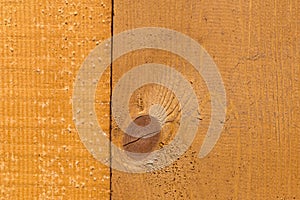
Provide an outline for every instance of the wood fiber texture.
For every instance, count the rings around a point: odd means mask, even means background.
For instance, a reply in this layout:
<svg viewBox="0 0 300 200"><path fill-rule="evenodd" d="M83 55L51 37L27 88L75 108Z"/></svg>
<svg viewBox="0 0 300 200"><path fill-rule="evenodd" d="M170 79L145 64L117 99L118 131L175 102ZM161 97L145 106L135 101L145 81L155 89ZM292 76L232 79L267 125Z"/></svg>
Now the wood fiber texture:
<svg viewBox="0 0 300 200"><path fill-rule="evenodd" d="M86 0L70 1L57 1L15 0L9 1L1 0L0 5L0 31L1 35L0 44L0 170L0 199L6 200L29 199L109 199L110 188L109 169L94 159L81 142L73 122L71 100L74 82L77 72L88 53L100 42L110 36L111 18L111 1ZM103 92L104 106L103 113L109 112L109 85L105 84ZM109 118L101 121L105 131L109 130ZM103 78L109 83L109 72Z"/></svg>
<svg viewBox="0 0 300 200"><path fill-rule="evenodd" d="M205 84L202 79L188 63L169 53L152 50L137 51L123 57L113 64L113 86L121 76L133 67L141 64L154 62L166 64L181 72L191 82L200 103L200 111L202 119L197 135L190 149L178 160L170 166L156 172L143 174L128 174L116 171L112 172L112 199L238 199L300 199L300 131L299 127L300 117L299 103L300 49L300 1L208 1L204 0L200 1L171 0L161 1L147 0L131 1L115 0L113 26L114 34L130 29L150 26L170 28L183 33L198 41L214 59L221 73L227 93L227 115L224 130L219 141L211 153L201 160L197 157L210 120L210 98ZM133 102L130 107L133 118L138 112L142 113L147 112L148 105L159 98L159 89L149 87L132 96ZM176 121L168 124L165 134L171 135L176 133ZM119 142L119 131L113 131L113 141Z"/></svg>
<svg viewBox="0 0 300 200"><path fill-rule="evenodd" d="M1 0L0 6L0 199L111 199L115 200L154 199L208 199L254 199L287 200L300 199L300 38L300 4L299 0L265 1L253 0L249 1L169 0L162 1L146 0L125 1L67 0L43 1L31 0ZM92 49L111 36L130 29L150 26L168 28L184 33L201 44L216 62L223 79L227 96L227 113L222 134L217 144L207 157L199 159L198 154L210 122L211 109L209 92L202 78L187 61L169 52L158 50L148 49L131 52L116 60L105 72L98 84L95 105L99 123L105 132L111 132L112 141L122 149L128 141L128 137L121 132L110 114L110 99L111 91L124 73L139 65L154 62L170 66L182 73L191 84L200 103L201 122L195 140L187 152L170 166L154 172L141 174L126 173L110 169L92 157L81 141L74 124L72 112L72 96L74 80L81 65ZM172 140L179 126L180 110L177 99L170 90L154 84L149 84L140 88L132 94L129 106L130 113L133 119L147 114L150 106L154 103L170 104L168 122L162 129L158 139L137 143L129 149L137 152L162 148ZM115 14L112 20L112 8Z"/></svg>

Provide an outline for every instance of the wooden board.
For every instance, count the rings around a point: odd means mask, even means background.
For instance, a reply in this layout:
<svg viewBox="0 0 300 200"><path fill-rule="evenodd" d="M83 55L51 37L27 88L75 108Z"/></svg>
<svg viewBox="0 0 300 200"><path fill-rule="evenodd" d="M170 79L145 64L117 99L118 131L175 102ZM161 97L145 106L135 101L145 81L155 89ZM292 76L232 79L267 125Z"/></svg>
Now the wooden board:
<svg viewBox="0 0 300 200"><path fill-rule="evenodd" d="M170 166L152 173L140 174L125 173L114 170L112 176L112 199L296 199L300 199L300 179L299 174L300 170L299 161L300 157L299 102L299 68L300 64L299 49L299 28L300 19L298 1L193 1L177 0L159 1L149 0L129 1L115 0L113 27L114 34L135 28L152 26L169 28L183 33L198 41L214 59L222 75L226 90L228 103L226 120L224 130L220 139L211 153L203 159L198 158L199 149L205 136L210 118L210 100L206 86L201 77L183 60L169 53L152 50L137 51L124 56L113 64L113 87L121 76L134 67L141 64L155 62L172 66L183 74L191 82L199 100L202 119L198 132L197 137L189 150L178 160ZM149 85L133 94L130 109L133 118L141 114L145 114L151 103L159 101L160 90L154 86ZM176 121L169 124L164 134L171 135L176 133ZM116 129L113 133L113 141L122 145L122 133ZM138 151L145 143L141 143L132 148ZM166 96L167 101L173 96Z"/></svg>
<svg viewBox="0 0 300 200"><path fill-rule="evenodd" d="M144 0L122 1L67 0L55 1L12 0L0 2L0 75L0 199L184 199L300 199L300 127L299 79L300 73L300 29L300 4L299 0L267 1L200 1L170 0L164 1ZM123 56L114 62L111 69L107 69L98 85L95 105L99 123L106 132L112 131L111 140L121 148L138 152L143 152L162 148L171 142L179 126L180 109L178 100L170 90L154 84L149 84L134 92L130 100L129 110L133 119L147 114L151 105L156 102L168 105L168 122L157 137L135 143L131 146L125 145L133 139L120 131L114 120L110 121L110 92L116 85L121 76L138 65L155 62L168 65L179 71L191 84L200 103L201 122L195 140L187 152L170 166L154 172L141 174L126 173L110 169L92 157L81 141L73 121L71 101L74 81L80 67L90 51L103 41L111 36L130 29L150 26L169 28L185 34L194 39L202 45L216 62L222 76L226 90L228 104L225 125L220 139L213 150L207 157L199 159L198 154L209 125L211 110L211 99L204 81L187 61L169 52L157 50L145 50L135 51ZM146 125L147 120L136 119L137 124ZM113 30L111 30L111 16L114 6Z"/></svg>
<svg viewBox="0 0 300 200"><path fill-rule="evenodd" d="M0 31L1 35L0 44L0 178L0 199L6 200L27 199L108 199L110 192L109 169L94 159L81 142L73 122L71 98L73 90L73 85L77 72L88 53L100 42L110 36L111 10L111 1L78 0L74 1L37 1L31 0L21 1L0 1ZM107 85L105 104L109 111L109 85ZM104 128L109 130L109 118L101 122ZM109 84L109 71L105 78ZM105 108L102 112L106 112Z"/></svg>

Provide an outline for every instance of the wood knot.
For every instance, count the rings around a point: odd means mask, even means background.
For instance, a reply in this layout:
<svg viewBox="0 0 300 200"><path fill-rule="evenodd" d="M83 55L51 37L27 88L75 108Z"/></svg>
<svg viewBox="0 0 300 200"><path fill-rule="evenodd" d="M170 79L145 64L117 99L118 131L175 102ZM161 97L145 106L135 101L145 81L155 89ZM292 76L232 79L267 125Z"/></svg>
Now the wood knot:
<svg viewBox="0 0 300 200"><path fill-rule="evenodd" d="M142 115L133 120L133 122L129 125L124 134L123 139L123 146L124 150L126 150L128 155L131 157L136 158L142 158L146 157L148 152L148 155L151 151L152 152L154 148L158 145L160 137L161 131L161 126L159 120L149 115ZM145 153L139 155L138 153ZM131 154L130 152L134 153L136 154Z"/></svg>

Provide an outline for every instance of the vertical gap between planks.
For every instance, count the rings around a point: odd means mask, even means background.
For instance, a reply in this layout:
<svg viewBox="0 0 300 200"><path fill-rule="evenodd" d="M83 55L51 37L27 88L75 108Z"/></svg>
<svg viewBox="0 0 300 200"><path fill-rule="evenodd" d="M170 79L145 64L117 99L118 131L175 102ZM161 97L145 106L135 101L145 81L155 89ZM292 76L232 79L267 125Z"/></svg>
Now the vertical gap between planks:
<svg viewBox="0 0 300 200"><path fill-rule="evenodd" d="M112 147L112 125L112 90L113 86L112 85L113 67L113 37L114 31L113 27L114 17L114 0L111 0L111 37L111 56L110 73L110 112L109 116L110 120L109 125L109 133L110 131L109 137L110 143L109 141L110 166L110 184L109 189L110 187L110 192L109 199L112 200Z"/></svg>

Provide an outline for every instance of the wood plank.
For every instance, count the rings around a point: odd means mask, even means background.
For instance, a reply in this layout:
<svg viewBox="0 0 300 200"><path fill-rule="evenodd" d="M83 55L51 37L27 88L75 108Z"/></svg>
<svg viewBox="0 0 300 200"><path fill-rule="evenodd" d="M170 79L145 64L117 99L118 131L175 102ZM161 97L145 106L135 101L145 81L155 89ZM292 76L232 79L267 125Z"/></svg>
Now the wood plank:
<svg viewBox="0 0 300 200"><path fill-rule="evenodd" d="M114 20L113 27L114 35L133 28L153 26L169 28L183 33L199 42L213 58L219 69L223 79L227 95L227 115L224 130L219 141L211 153L203 159L198 159L198 153L209 124L210 116L210 97L204 81L186 61L170 53L156 50L144 50L132 52L115 61L113 65L113 88L123 75L134 67L142 64L155 62L169 65L180 72L191 82L200 104L200 111L202 119L197 135L190 149L179 159L171 165L155 172L140 174L127 173L113 170L112 179L112 199L296 199L300 198L299 186L300 182L299 171L300 150L299 119L299 81L300 71L299 39L300 6L298 0L284 1L194 1L174 0L160 1L148 0L130 1L114 0ZM156 85L150 84L136 91L132 96L129 108L133 119L141 115L146 115L151 104L169 102L173 97L171 92ZM151 149L159 149L172 140L178 128L177 118L166 125L160 134L168 137L160 137L158 141L154 140L137 143L130 149L134 151L143 151L143 145L152 145ZM112 138L114 143L121 147L130 139L121 132L113 120ZM176 105L176 99L171 105L171 111Z"/></svg>
<svg viewBox="0 0 300 200"><path fill-rule="evenodd" d="M1 35L0 44L0 136L0 199L109 199L110 190L109 169L91 156L80 140L73 121L71 101L74 81L78 70L86 56L99 43L110 36L111 18L111 2L107 0L102 1L92 0L41 1L31 0L22 1L13 0L0 2L0 31ZM109 85L102 90L104 103L103 113L109 111L109 98L110 92ZM99 120L105 130L109 131L109 118L101 117ZM109 70L104 78L109 83Z"/></svg>

